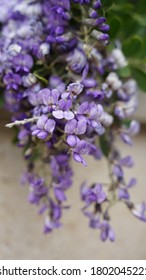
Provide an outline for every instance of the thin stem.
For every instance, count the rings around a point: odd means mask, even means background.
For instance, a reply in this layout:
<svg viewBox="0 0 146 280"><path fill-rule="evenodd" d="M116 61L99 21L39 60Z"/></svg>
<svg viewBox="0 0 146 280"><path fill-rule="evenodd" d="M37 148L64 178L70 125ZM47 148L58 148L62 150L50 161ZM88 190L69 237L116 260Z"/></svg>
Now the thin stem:
<svg viewBox="0 0 146 280"><path fill-rule="evenodd" d="M12 128L13 126L22 125L27 124L25 123L33 122L39 119L39 117L34 117L30 118L22 120L17 120L11 123L6 124L5 126L9 128Z"/></svg>

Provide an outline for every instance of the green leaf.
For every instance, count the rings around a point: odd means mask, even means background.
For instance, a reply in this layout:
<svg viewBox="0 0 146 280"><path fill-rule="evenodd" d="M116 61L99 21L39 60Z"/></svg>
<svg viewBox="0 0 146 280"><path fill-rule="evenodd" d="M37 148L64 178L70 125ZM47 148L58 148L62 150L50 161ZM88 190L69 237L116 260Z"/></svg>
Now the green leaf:
<svg viewBox="0 0 146 280"><path fill-rule="evenodd" d="M110 31L109 33L111 39L112 37L112 39L116 37L116 36L120 30L121 26L121 21L119 17L115 17L111 16L111 17L108 22L108 23L110 26Z"/></svg>
<svg viewBox="0 0 146 280"><path fill-rule="evenodd" d="M106 157L108 157L110 150L110 146L108 141L105 135L103 135L99 137L99 141L100 147L103 153Z"/></svg>
<svg viewBox="0 0 146 280"><path fill-rule="evenodd" d="M127 130L130 126L131 120L127 119L123 120L122 121L123 125L126 126Z"/></svg>
<svg viewBox="0 0 146 280"><path fill-rule="evenodd" d="M141 48L140 56L139 57L143 59L146 58L146 37L143 37L142 44L142 50ZM143 64L143 61L142 62Z"/></svg>
<svg viewBox="0 0 146 280"><path fill-rule="evenodd" d="M144 27L146 27L146 23L145 16L141 17L143 16L141 14L133 13L133 18L137 23L138 24Z"/></svg>
<svg viewBox="0 0 146 280"><path fill-rule="evenodd" d="M122 78L129 78L127 77L131 76L131 70L129 66L124 66L126 67L123 67L117 70L118 75Z"/></svg>
<svg viewBox="0 0 146 280"><path fill-rule="evenodd" d="M145 72L142 70L132 65L131 66L131 70L133 78L137 81L138 84L142 91L146 92L146 72Z"/></svg>
<svg viewBox="0 0 146 280"><path fill-rule="evenodd" d="M142 48L142 41L140 37L138 36L134 36L132 37L123 43L122 49L124 54L127 56L131 57L132 56L136 56L136 54L140 52Z"/></svg>

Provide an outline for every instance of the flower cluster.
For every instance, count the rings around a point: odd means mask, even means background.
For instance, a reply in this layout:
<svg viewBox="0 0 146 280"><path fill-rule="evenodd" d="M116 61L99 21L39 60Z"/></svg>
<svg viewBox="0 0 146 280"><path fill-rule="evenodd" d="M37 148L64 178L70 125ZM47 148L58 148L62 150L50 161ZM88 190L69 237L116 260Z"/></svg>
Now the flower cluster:
<svg viewBox="0 0 146 280"><path fill-rule="evenodd" d="M45 234L61 226L61 218L63 210L69 207L66 203L67 199L66 191L71 187L73 174L70 163L71 158L77 162L87 166L84 155L90 155L99 161L104 155L108 162L110 177L110 181L107 185L97 182L90 186L85 182L81 187L81 198L84 202L83 212L89 219L89 225L93 228L100 230L100 236L103 241L107 239L114 240L115 235L110 223L110 208L114 201L123 201L134 215L144 221L145 204L137 208L130 200L129 190L137 181L133 178L127 183L125 181L123 168L133 166L133 160L129 155L122 157L115 144L115 139L119 136L122 141L129 145L133 144L131 137L139 131L139 124L130 118L137 107L137 84L131 77L123 79L118 75L119 69L126 67L127 62L120 48L115 48L111 51L108 50L109 37L108 32L110 28L102 12L100 0L44 0L40 1L30 0L13 0L8 2L2 1L0 19L1 24L0 51L0 79L5 98L5 107L12 112L12 123L6 126L10 127L17 125L18 129L17 142L18 146L24 149L24 156L27 162L28 169L23 178L23 183L29 183L30 191L28 198L29 202L39 205L39 212L46 214L44 229Z"/></svg>

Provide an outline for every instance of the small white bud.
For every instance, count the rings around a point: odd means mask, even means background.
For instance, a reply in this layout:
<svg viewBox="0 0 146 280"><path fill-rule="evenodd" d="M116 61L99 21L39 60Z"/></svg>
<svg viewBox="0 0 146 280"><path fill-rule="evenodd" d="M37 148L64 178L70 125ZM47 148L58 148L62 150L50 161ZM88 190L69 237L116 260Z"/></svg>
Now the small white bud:
<svg viewBox="0 0 146 280"><path fill-rule="evenodd" d="M48 43L44 43L40 45L40 50L43 56L49 54L50 50L50 45Z"/></svg>
<svg viewBox="0 0 146 280"><path fill-rule="evenodd" d="M22 78L23 84L25 87L29 87L36 83L37 82L37 78L31 73L30 72L27 76L23 76Z"/></svg>
<svg viewBox="0 0 146 280"><path fill-rule="evenodd" d="M120 68L127 66L127 62L125 57L122 51L120 51L122 50L117 48L113 50L111 54L115 61L119 69Z"/></svg>
<svg viewBox="0 0 146 280"><path fill-rule="evenodd" d="M8 51L12 54L10 55L14 55L14 56L21 52L21 48L22 49L20 45L16 44L11 44L9 47Z"/></svg>

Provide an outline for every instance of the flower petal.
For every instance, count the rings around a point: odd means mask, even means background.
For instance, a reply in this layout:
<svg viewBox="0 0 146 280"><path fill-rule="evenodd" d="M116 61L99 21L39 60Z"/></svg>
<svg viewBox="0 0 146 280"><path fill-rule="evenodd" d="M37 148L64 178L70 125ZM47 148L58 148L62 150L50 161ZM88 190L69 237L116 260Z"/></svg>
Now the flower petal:
<svg viewBox="0 0 146 280"><path fill-rule="evenodd" d="M64 112L61 110L56 110L58 111L53 111L52 114L56 119L63 119L64 117Z"/></svg>
<svg viewBox="0 0 146 280"><path fill-rule="evenodd" d="M44 128L47 132L52 133L54 131L56 123L53 119L48 119L46 123L45 124Z"/></svg>

